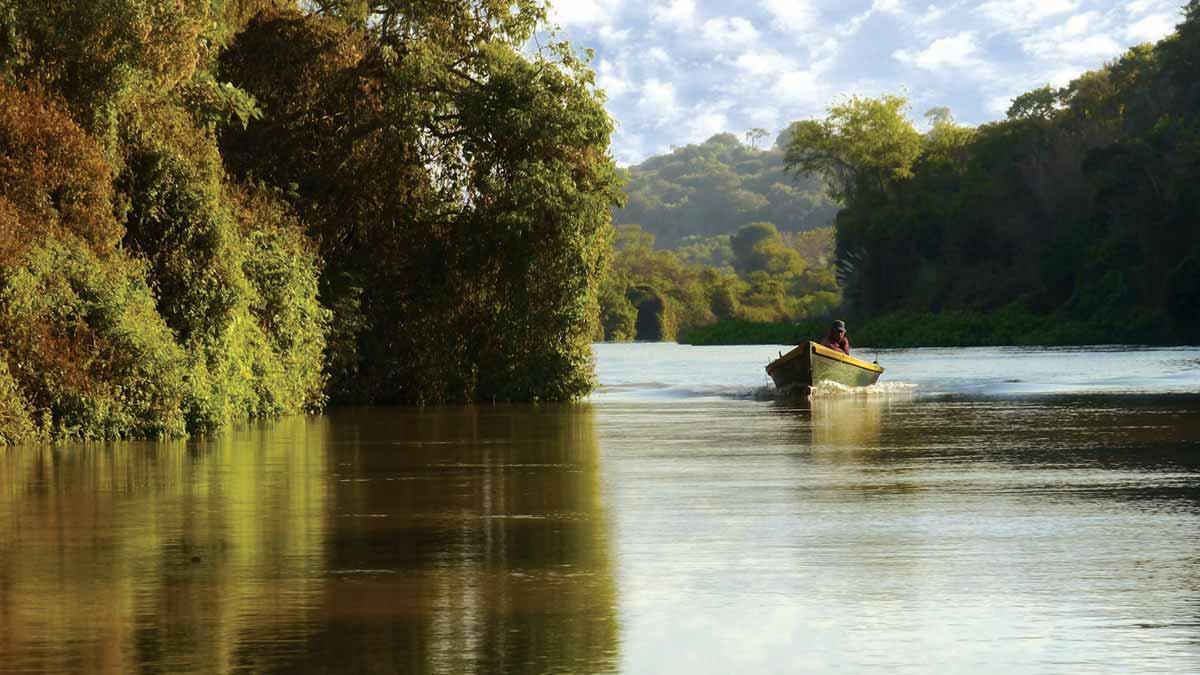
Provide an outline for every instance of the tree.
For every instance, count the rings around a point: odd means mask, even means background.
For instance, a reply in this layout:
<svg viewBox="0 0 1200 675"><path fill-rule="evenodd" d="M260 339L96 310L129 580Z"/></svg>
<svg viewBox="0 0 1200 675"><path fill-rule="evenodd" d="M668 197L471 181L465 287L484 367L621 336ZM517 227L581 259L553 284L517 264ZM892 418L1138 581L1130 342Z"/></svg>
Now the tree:
<svg viewBox="0 0 1200 675"><path fill-rule="evenodd" d="M1014 99L1006 114L1010 120L1050 120L1059 108L1060 100L1058 91L1047 85L1018 96Z"/></svg>
<svg viewBox="0 0 1200 675"><path fill-rule="evenodd" d="M376 2L367 7L368 15L349 16L352 4L327 5L323 16L305 16L295 11L260 14L222 57L222 74L261 100L270 117L243 130L233 127L222 137L226 156L236 175L265 177L280 188L295 184L301 213L316 226L328 266L323 285L339 316L334 321L360 327L330 349L344 365L333 391L340 400L411 403L489 399L568 399L587 393L592 383L590 341L596 330L597 292L611 235L610 210L619 198L615 168L607 149L612 127L586 63L566 43L555 43L528 57L520 51L544 16L538 2ZM358 29L345 31L345 19Z"/></svg>
<svg viewBox="0 0 1200 675"><path fill-rule="evenodd" d="M902 96L886 95L878 98L852 97L843 104L833 106L824 120L810 120L793 123L789 129L791 139L786 151L785 160L788 170L798 174L815 173L825 177L832 198L845 203L851 199L869 194L886 196L895 182L905 180L912 175L911 168L920 151L921 137L907 117L908 102Z"/></svg>

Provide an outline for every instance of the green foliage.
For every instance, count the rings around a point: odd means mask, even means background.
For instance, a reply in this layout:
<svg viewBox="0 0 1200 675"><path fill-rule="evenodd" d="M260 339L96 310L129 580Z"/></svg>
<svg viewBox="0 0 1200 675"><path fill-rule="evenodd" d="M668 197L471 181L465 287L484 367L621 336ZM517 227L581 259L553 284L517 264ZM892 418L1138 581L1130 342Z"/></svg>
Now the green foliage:
<svg viewBox="0 0 1200 675"><path fill-rule="evenodd" d="M276 414L320 410L325 402L326 372L322 369L331 314L318 300L321 269L313 244L304 234L305 227L275 195L264 189L247 189L235 194L240 236L245 247L242 270L253 291L249 299L249 312L265 335L269 357L260 359L265 372L272 374L259 388L263 413Z"/></svg>
<svg viewBox="0 0 1200 675"><path fill-rule="evenodd" d="M182 342L217 340L233 322L235 306L248 290L234 249L236 236L215 175L204 176L178 154L167 147L136 148L127 162L127 170L121 181L123 191L131 197L125 244L149 261L161 313Z"/></svg>
<svg viewBox="0 0 1200 675"><path fill-rule="evenodd" d="M1154 336L1142 334L1140 341L1134 332L1104 332L1101 327L1074 320L1032 313L1015 303L992 312L960 310L934 314L926 312L901 311L857 323L851 322L854 344L878 347L916 347L1074 345L1094 343L1097 337L1107 337L1116 342L1146 342Z"/></svg>
<svg viewBox="0 0 1200 675"><path fill-rule="evenodd" d="M120 240L122 230L115 211L111 169L99 145L78 127L58 105L46 97L0 83L0 239L0 266L8 265L21 258L30 245L51 238L77 238L99 252L111 251Z"/></svg>
<svg viewBox="0 0 1200 675"><path fill-rule="evenodd" d="M30 405L10 371L5 360L0 357L0 446L11 445L37 437L38 429L32 417Z"/></svg>
<svg viewBox="0 0 1200 675"><path fill-rule="evenodd" d="M52 241L32 247L21 262L5 270L0 300L0 341L11 376L28 406L29 416L47 432L59 437L106 438L177 435L184 432L184 418L181 409L185 391L185 355L156 311L154 301L139 266L116 256L104 260L81 246ZM6 429L5 435L21 432L20 420L16 432Z"/></svg>
<svg viewBox="0 0 1200 675"><path fill-rule="evenodd" d="M217 83L207 65L213 38L228 25L210 22L222 3L194 6L113 0L79 6L74 2L39 14L26 3L11 3L3 10L10 19L1 49L7 77L50 94L39 94L0 84L0 276L3 292L0 343L12 387L0 381L6 406L24 406L26 416L4 413L0 435L10 440L28 435L27 418L42 435L92 438L182 434L187 429L214 428L251 417L312 410L323 403L323 355L328 318L317 299L319 261L301 226L279 201L226 185L213 131L236 117L257 115L253 99L232 86ZM79 128L64 107L95 134Z"/></svg>
<svg viewBox="0 0 1200 675"><path fill-rule="evenodd" d="M1200 105L1192 68L1200 43L1200 15L1193 4L1176 34L1155 45L1141 45L1099 70L1082 75L1060 90L1044 87L1015 98L1007 120L968 130L955 124L948 110L930 111L931 130L921 137L903 117L902 98L860 99L832 109L827 120L796 123L790 130L789 166L802 171L822 171L846 206L837 216L838 272L849 308L861 317L904 312L940 317L956 345L985 341L1070 343L1083 338L1075 331L1065 336L1046 326L997 323L979 318L1017 305L1037 316L1061 318L1055 325L1089 329L1091 341L1196 340L1194 255L1200 236L1195 215L1200 204ZM907 343L924 338L917 332L879 328L890 342ZM920 138L917 144L884 141Z"/></svg>
<svg viewBox="0 0 1200 675"><path fill-rule="evenodd" d="M878 98L852 97L843 103L831 107L825 120L796 122L789 129L790 142L786 149L785 158L787 170L801 174L823 175L833 198L843 203L872 196L879 197L889 193L894 182L911 177L913 164L920 153L921 137L907 117L908 103L903 97L886 95Z"/></svg>
<svg viewBox="0 0 1200 675"><path fill-rule="evenodd" d="M235 119L244 130L251 121L263 119L263 112L254 98L244 91L228 82L218 82L208 71L198 75L182 92L187 107L192 110L200 124L214 128L232 123Z"/></svg>
<svg viewBox="0 0 1200 675"><path fill-rule="evenodd" d="M48 3L25 0L0 0L0 15L6 18L0 49L0 67L9 80L40 87L62 96L83 128L109 140L119 114L132 98L146 91L168 91L191 79L203 57L204 33L215 25L213 11L218 2L180 2L176 0L70 0Z"/></svg>
<svg viewBox="0 0 1200 675"><path fill-rule="evenodd" d="M628 298L622 279L615 275L608 275L600 288L599 303L601 309L600 326L596 338L603 341L618 342L627 342L636 339L638 310Z"/></svg>
<svg viewBox="0 0 1200 675"><path fill-rule="evenodd" d="M830 227L796 235L782 234L771 223L755 223L742 227L735 236L695 243L682 251L655 250L654 237L634 225L620 225L615 242L612 268L604 283L600 306L603 340L667 340L718 321L737 320L768 322L796 320L831 312L842 301L831 267L833 240ZM702 246L720 247L733 262L733 267L715 267L703 260L688 260Z"/></svg>
<svg viewBox="0 0 1200 675"><path fill-rule="evenodd" d="M315 227L327 265L322 288L337 328L328 346L333 396L340 401L434 403L440 401L570 399L592 388L590 341L598 329L598 290L609 241L610 209L619 196L617 177L606 147L612 127L586 66L565 44L553 44L529 58L519 52L544 14L537 2L383 3L331 3L325 17L278 11L254 18L221 57L221 77L251 94L269 114L262 122L223 131L221 147L234 174L294 190L296 210Z"/></svg>
<svg viewBox="0 0 1200 675"><path fill-rule="evenodd" d="M848 322L848 332L855 347L893 348L999 346L1068 346L1101 343L1161 344L1169 342L1162 333L1147 329L1144 325L1104 325L1063 317L1033 313L1018 305L1010 305L993 312L958 310L938 314L906 310ZM808 340L817 340L825 334L829 321L824 318L793 323L723 321L710 326L695 328L679 337L681 343L699 345L769 344L793 345Z"/></svg>
<svg viewBox="0 0 1200 675"><path fill-rule="evenodd" d="M805 341L819 338L826 332L829 322L823 319L812 319L795 322L782 323L758 322L736 319L721 321L712 325L694 328L681 335L678 340L681 344L703 345L777 344L782 345L793 345Z"/></svg>
<svg viewBox="0 0 1200 675"><path fill-rule="evenodd" d="M796 182L784 172L782 148L756 149L764 137L764 133L750 136L751 146L742 145L733 134L718 134L701 144L676 149L666 155L651 158L627 170L626 205L614 212L614 222L621 224L640 224L646 232L654 235L661 246L675 248L686 244L691 237L702 239L732 234L741 226L758 221L773 222L786 232L799 232L829 225L837 208L824 194L824 187L818 178L807 176Z"/></svg>
<svg viewBox="0 0 1200 675"><path fill-rule="evenodd" d="M1012 120L1052 120L1059 108L1059 92L1048 85L1020 95L1013 99L1012 103L1006 113L1008 118Z"/></svg>

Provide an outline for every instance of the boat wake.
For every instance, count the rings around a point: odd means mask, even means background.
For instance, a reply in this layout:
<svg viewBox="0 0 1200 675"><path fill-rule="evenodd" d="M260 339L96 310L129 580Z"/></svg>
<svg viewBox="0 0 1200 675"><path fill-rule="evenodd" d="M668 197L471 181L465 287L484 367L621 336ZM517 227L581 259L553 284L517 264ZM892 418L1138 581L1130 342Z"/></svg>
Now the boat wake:
<svg viewBox="0 0 1200 675"><path fill-rule="evenodd" d="M911 398L915 396L918 385L912 383L898 382L886 382L860 387L851 387L830 381L823 381L812 388L811 399L831 399L854 398L868 399L891 398Z"/></svg>
<svg viewBox="0 0 1200 675"><path fill-rule="evenodd" d="M886 382L868 386L850 387L830 381L823 381L809 392L791 391L782 391L771 385L752 387L733 385L706 385L674 386L661 382L611 385L600 388L593 398L601 400L742 400L765 401L804 398L806 394L814 400L847 399L898 399L915 397L918 385L904 382Z"/></svg>

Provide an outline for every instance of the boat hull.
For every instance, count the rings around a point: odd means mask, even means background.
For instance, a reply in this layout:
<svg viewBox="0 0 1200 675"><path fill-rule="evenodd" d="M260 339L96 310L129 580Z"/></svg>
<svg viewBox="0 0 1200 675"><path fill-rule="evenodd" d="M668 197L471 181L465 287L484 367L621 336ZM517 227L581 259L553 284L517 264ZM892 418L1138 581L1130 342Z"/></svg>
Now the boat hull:
<svg viewBox="0 0 1200 675"><path fill-rule="evenodd" d="M808 388L826 380L850 387L868 386L877 382L885 369L875 364L851 357L813 342L809 342L799 346L768 365L766 371L780 391L801 391L806 394Z"/></svg>

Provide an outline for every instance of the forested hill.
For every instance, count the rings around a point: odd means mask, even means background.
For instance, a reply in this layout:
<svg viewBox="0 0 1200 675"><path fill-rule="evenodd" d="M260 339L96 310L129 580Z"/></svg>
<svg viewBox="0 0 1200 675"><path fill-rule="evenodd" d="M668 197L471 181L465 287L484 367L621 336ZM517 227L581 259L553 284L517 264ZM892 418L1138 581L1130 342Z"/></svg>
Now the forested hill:
<svg viewBox="0 0 1200 675"><path fill-rule="evenodd" d="M689 236L709 236L735 233L740 227L755 222L771 222L784 232L800 232L831 225L838 208L827 196L821 178L804 176L799 179L784 173L784 151L777 145L765 150L744 144L732 133L714 135L703 143L675 149L669 154L653 157L627 170L626 205L614 212L614 224L636 224L655 236L658 248L674 248ZM750 139L757 144L765 134L761 132Z"/></svg>
<svg viewBox="0 0 1200 675"><path fill-rule="evenodd" d="M972 128L958 126L945 109L929 111L932 130L919 133L908 116L903 97L853 98L830 109L827 119L796 122L786 152L789 165L801 171L822 173L846 207L837 217L836 244L846 302L863 317L902 311L938 314L950 310L989 313L1008 308L1061 319L1060 324L1093 326L1063 340L1141 342L1200 341L1200 41L1200 0L1191 0L1175 33L1154 45L1141 45L1061 88L1042 87L1015 98L1005 120Z"/></svg>

